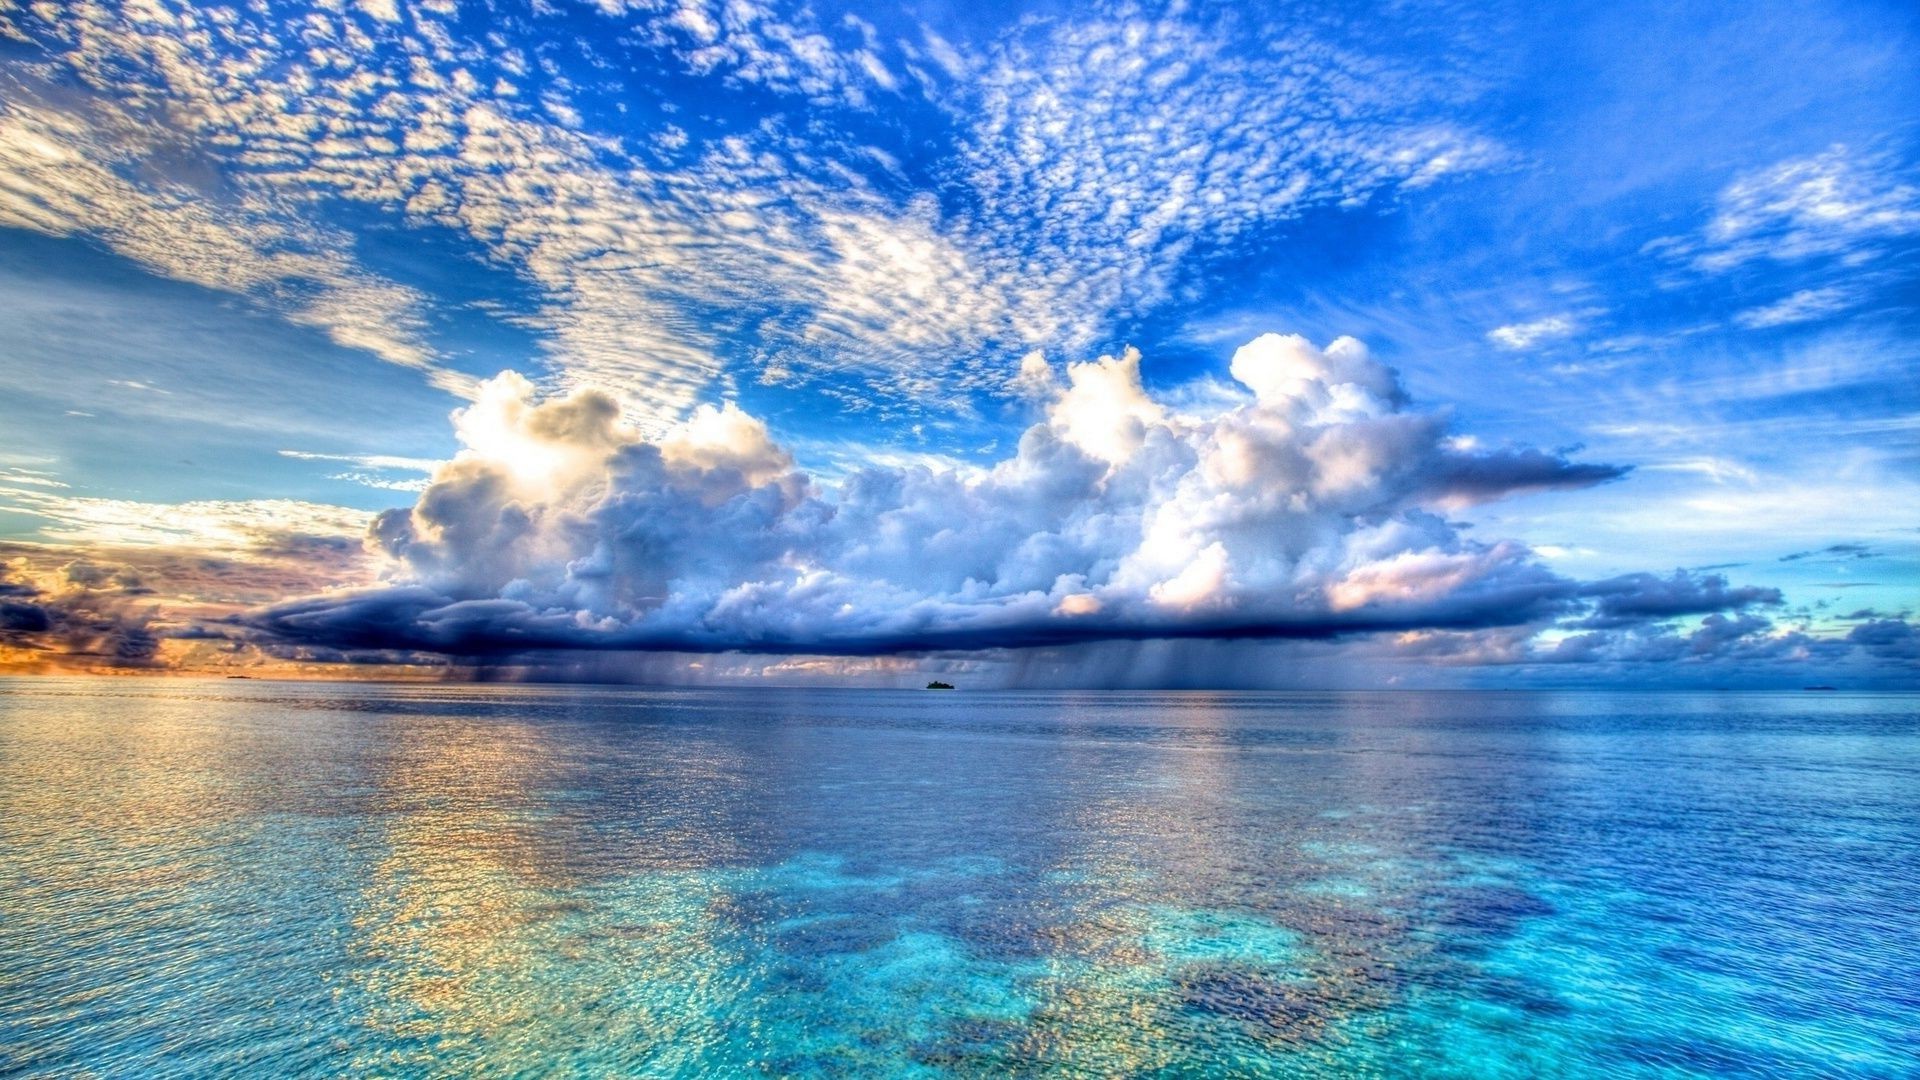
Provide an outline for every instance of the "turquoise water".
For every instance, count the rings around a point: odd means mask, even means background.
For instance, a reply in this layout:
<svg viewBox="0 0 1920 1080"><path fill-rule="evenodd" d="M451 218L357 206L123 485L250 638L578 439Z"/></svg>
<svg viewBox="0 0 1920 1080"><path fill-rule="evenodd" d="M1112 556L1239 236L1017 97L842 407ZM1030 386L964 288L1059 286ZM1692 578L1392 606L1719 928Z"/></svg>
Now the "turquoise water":
<svg viewBox="0 0 1920 1080"><path fill-rule="evenodd" d="M1861 694L1072 694L598 690L52 679L0 681L0 1075L1284 1076L1920 1076L1920 698Z"/></svg>

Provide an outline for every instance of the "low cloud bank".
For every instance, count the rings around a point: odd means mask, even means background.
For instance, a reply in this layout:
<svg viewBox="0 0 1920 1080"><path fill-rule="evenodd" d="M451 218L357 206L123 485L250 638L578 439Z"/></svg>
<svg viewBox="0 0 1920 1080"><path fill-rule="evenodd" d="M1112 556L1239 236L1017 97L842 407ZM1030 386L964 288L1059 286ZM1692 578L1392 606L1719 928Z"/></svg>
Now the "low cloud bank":
<svg viewBox="0 0 1920 1080"><path fill-rule="evenodd" d="M732 406L705 406L655 439L623 424L614 400L591 390L540 402L524 378L504 372L455 418L463 451L438 471L415 505L377 518L368 542L392 563L386 586L311 596L256 610L238 623L267 643L335 649L416 650L483 659L555 649L862 655L1160 638L1310 638L1430 628L1462 630L1535 623L1587 610L1587 589L1544 568L1523 545L1469 539L1444 511L1523 492L1586 487L1626 472L1533 449L1478 449L1450 435L1444 415L1413 409L1395 374L1349 337L1320 348L1299 337L1268 334L1237 350L1230 368L1242 398L1203 415L1176 411L1143 390L1137 352L1065 366L1064 377L1037 355L1022 364L1018 388L1045 408L1011 457L985 468L867 467L829 489L806 475L759 421Z"/></svg>
<svg viewBox="0 0 1920 1080"><path fill-rule="evenodd" d="M158 658L161 635L154 622L152 605L141 601L150 591L135 573L80 558L66 565L52 581L36 582L20 561L0 562L0 666L47 670L99 668L149 668L161 666Z"/></svg>
<svg viewBox="0 0 1920 1080"><path fill-rule="evenodd" d="M287 651L226 624L226 616L292 595L312 593L344 580L370 580L367 555L351 535L320 535L294 530L260 529L234 549L183 546L117 547L0 542L0 670L66 672L197 669L248 665Z"/></svg>

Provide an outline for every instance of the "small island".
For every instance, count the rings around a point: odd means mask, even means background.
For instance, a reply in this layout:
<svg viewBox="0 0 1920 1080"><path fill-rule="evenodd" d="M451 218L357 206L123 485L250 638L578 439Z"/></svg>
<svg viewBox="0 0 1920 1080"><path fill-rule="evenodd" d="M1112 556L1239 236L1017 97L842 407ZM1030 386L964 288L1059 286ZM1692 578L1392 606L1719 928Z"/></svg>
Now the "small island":
<svg viewBox="0 0 1920 1080"><path fill-rule="evenodd" d="M951 690L955 689L954 685L941 681L935 680L927 684L926 690Z"/></svg>

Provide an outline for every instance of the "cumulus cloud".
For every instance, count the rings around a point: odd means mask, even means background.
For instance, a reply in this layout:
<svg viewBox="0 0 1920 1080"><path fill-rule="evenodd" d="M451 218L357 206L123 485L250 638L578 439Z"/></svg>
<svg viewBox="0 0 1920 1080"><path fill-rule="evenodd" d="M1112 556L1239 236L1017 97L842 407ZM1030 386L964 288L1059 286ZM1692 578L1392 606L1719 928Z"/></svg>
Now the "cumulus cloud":
<svg viewBox="0 0 1920 1080"><path fill-rule="evenodd" d="M1027 364L1030 382L1051 387L1014 453L986 467L935 458L880 458L838 474L809 474L761 421L732 405L702 406L658 434L630 426L614 399L593 390L548 397L511 372L488 382L454 425L463 450L438 466L414 506L376 516L303 504L123 504L76 498L48 485L11 489L89 549L17 544L0 551L0 666L45 670L339 664L455 669L498 677L904 679L902 663L966 674L971 683L1283 685L1307 675L1250 676L1244 664L1307 664L1320 675L1388 664L1613 673L1648 665L1705 672L1727 664L1783 675L1793 665L1883 679L1920 661L1906 616L1860 610L1838 631L1779 625L1782 594L1701 570L1574 581L1548 570L1521 544L1473 538L1438 512L1464 503L1611 481L1624 471L1526 448L1481 449L1410 403L1396 376L1350 338L1319 347L1299 338L1266 334L1233 356L1237 392L1160 399L1143 388L1137 352L1066 365ZM1862 545L1833 545L1809 556L1858 556Z"/></svg>
<svg viewBox="0 0 1920 1080"><path fill-rule="evenodd" d="M1471 451L1449 437L1442 417L1412 408L1394 373L1348 337L1321 348L1297 337L1265 335L1236 352L1230 369L1242 388L1234 402L1197 414L1172 409L1142 388L1138 352L1071 364L1013 455L988 467L866 466L830 488L804 472L761 422L731 405L702 407L664 433L648 437L623 422L616 402L592 390L540 401L529 382L509 372L490 382L455 422L463 450L439 469L415 506L379 516L369 540L395 567L386 586L274 604L244 620L264 640L364 649L393 647L486 657L562 648L860 654L1172 637L1321 637L1406 627L1511 625L1551 617L1581 604L1579 586L1547 571L1519 544L1473 541L1434 510L1536 489L1585 487L1623 473L1532 450ZM1040 359L1025 374L1040 386Z"/></svg>
<svg viewBox="0 0 1920 1080"><path fill-rule="evenodd" d="M1860 624L1849 632L1847 640L1866 649L1869 653L1881 659L1901 661L1920 666L1920 633L1907 620L1887 618L1874 620Z"/></svg>
<svg viewBox="0 0 1920 1080"><path fill-rule="evenodd" d="M1807 619L1807 612L1786 612L1782 593L1770 588L1731 585L1722 575L1676 569L1671 575L1631 574L1579 585L1579 613L1548 625L1411 631L1394 636L1369 654L1373 660L1407 659L1440 666L1490 666L1526 670L1554 681L1566 677L1611 680L1628 677L1658 682L1740 681L1752 685L1797 685L1806 680L1835 680L1866 685L1900 685L1920 668L1920 634L1905 618L1862 609L1840 619L1856 624L1847 629L1775 621L1784 614Z"/></svg>
<svg viewBox="0 0 1920 1080"><path fill-rule="evenodd" d="M1873 685L1900 685L1920 668L1920 652L1913 645L1920 638L1907 621L1898 619L1855 627L1847 634L1820 632L1804 626L1784 627L1754 611L1716 611L1695 619L1680 617L1627 620L1602 628L1581 630L1578 621L1545 631L1527 627L1464 631L1417 631L1396 636L1387 651L1371 653L1372 660L1411 659L1429 665L1528 669L1555 682L1583 670L1591 680L1611 681L1626 677L1658 682L1737 679L1750 685L1797 685L1800 680L1838 678Z"/></svg>
<svg viewBox="0 0 1920 1080"><path fill-rule="evenodd" d="M211 649L227 664L253 648L215 625L235 613L287 596L377 580L363 537L373 515L353 509L285 500L205 501L170 504L71 496L57 481L30 487L13 486L22 476L0 477L0 509L42 519L37 541L0 542L0 669L74 671L171 668L187 662L200 667Z"/></svg>
<svg viewBox="0 0 1920 1080"><path fill-rule="evenodd" d="M1502 661L1511 664L1633 665L1722 662L1734 660L1780 660L1810 648L1825 651L1829 660L1837 659L1848 650L1844 644L1813 639L1803 633L1773 635L1774 623L1753 613L1729 615L1715 612L1704 617L1690 629L1661 622L1575 634L1543 647L1522 646Z"/></svg>

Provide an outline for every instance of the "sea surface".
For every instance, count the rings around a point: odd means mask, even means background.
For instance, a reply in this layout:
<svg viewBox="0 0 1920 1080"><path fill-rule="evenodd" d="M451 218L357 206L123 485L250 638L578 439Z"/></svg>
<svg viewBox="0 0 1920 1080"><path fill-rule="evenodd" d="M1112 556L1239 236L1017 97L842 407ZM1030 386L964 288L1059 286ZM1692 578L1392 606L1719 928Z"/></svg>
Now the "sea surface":
<svg viewBox="0 0 1920 1080"><path fill-rule="evenodd" d="M0 1074L40 1076L847 1076L1920 1077L1920 697L1870 694L1441 693L1209 694L636 690L51 678L0 681Z"/></svg>

